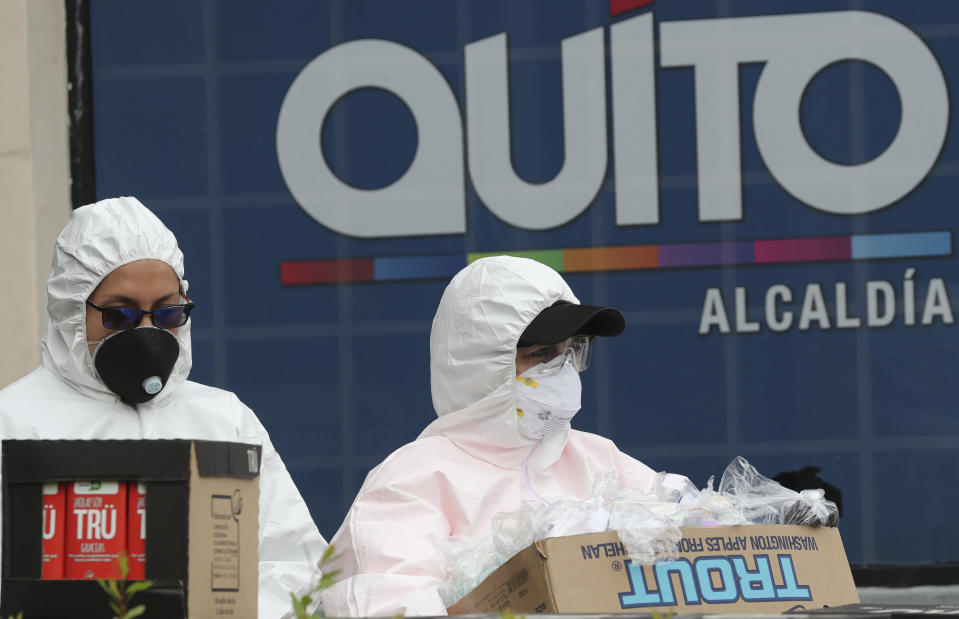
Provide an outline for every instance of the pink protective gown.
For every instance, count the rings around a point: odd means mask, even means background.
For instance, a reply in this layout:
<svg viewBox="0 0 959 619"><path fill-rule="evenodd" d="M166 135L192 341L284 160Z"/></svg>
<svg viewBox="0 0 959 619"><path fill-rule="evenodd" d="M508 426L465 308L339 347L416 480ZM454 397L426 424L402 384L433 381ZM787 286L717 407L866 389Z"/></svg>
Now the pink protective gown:
<svg viewBox="0 0 959 619"><path fill-rule="evenodd" d="M656 475L650 468L618 450L611 441L596 435L569 429L538 442L527 438L518 429L513 392L516 343L525 328L539 312L559 300L579 302L560 275L543 264L522 258L498 257L477 260L454 277L445 291L433 322L430 341L432 398L438 417L416 440L400 448L369 473L343 523L331 542L342 556L337 565L341 580L321 596L327 616L443 615L447 612L438 592L444 562L431 539L459 535L482 536L491 533L491 518L498 512L515 510L526 500L588 499L595 475L615 470L623 486L650 489Z"/></svg>

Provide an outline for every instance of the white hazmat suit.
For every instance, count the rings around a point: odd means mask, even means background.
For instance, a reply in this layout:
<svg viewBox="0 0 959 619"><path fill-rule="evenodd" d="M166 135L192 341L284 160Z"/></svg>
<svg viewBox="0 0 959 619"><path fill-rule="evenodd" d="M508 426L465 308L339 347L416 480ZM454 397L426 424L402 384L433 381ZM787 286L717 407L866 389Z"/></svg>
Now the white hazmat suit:
<svg viewBox="0 0 959 619"><path fill-rule="evenodd" d="M561 300L579 303L563 279L553 269L532 260L500 256L478 260L457 274L446 288L433 321L430 342L431 395L438 418L414 441L400 448L369 473L343 523L331 543L342 556L337 565L343 578L323 595L324 610L329 616L442 615L447 613L438 591L444 563L431 537L490 535L492 517L498 512L515 510L526 500L541 497L548 501L590 498L595 475L615 471L622 485L647 490L654 483L655 473L644 464L620 452L612 442L599 436L567 428L538 442L525 437L518 428L513 389L517 343L525 328L542 310Z"/></svg>
<svg viewBox="0 0 959 619"><path fill-rule="evenodd" d="M317 575L314 564L327 546L260 421L233 393L186 380L192 366L190 321L178 329L179 356L164 388L152 400L136 405L126 404L99 379L87 343L85 301L101 281L116 268L138 260L153 259L171 265L180 280L184 294L188 285L184 277L183 256L172 233L154 215L134 198L115 198L77 209L57 240L48 289L48 329L42 345L42 365L34 371L0 392L0 436L4 439L190 439L236 441L262 445L259 511L259 618L270 619L286 616L293 610L288 592L303 592Z"/></svg>

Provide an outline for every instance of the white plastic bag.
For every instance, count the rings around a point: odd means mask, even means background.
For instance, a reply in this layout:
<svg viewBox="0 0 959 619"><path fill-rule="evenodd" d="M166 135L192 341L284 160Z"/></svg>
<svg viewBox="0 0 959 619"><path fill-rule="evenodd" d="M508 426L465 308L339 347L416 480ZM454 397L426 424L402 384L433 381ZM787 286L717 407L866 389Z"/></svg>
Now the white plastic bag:
<svg viewBox="0 0 959 619"><path fill-rule="evenodd" d="M457 536L433 540L444 561L444 572L439 591L442 600L447 608L468 593L504 562L494 546L491 537Z"/></svg>
<svg viewBox="0 0 959 619"><path fill-rule="evenodd" d="M527 500L514 511L497 513L492 520L492 534L483 538L462 536L436 541L437 546L446 563L444 583L440 593L448 607L483 581L493 571L523 549L542 539L610 530L617 532L632 561L650 563L674 557L681 537L680 527L755 524L795 524L835 526L838 516L836 505L825 499L822 490L793 491L762 475L742 457L737 457L726 467L717 490L713 490L713 477L701 491L684 476L660 472L649 489L622 488L615 472L599 473L594 480L593 495L588 501L561 500L548 504Z"/></svg>
<svg viewBox="0 0 959 619"><path fill-rule="evenodd" d="M819 489L796 491L784 487L777 482L762 475L742 457L737 457L727 467L719 484L719 493L728 499L741 510L746 522L750 524L797 524L811 526L835 526L838 521L838 509L834 502L825 499L823 490Z"/></svg>

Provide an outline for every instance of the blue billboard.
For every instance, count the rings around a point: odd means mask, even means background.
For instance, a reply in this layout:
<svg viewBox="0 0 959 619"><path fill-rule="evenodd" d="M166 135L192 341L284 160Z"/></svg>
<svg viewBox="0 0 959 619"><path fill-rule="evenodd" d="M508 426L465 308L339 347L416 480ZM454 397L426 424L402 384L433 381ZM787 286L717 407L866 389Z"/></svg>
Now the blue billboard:
<svg viewBox="0 0 959 619"><path fill-rule="evenodd" d="M959 383L952 374L959 343L955 322L958 146L950 131L952 82L959 73L959 8L949 3L818 1L772 4L755 0L692 3L667 0L409 0L134 2L101 0L90 4L97 196L136 195L173 229L184 250L195 310L193 379L235 391L262 419L326 538L332 537L368 470L435 419L429 392L428 336L433 313L449 277L481 255L507 253L532 257L560 270L582 302L619 307L629 325L622 336L596 345L575 427L610 437L626 452L654 468L688 475L699 487L740 454L768 476L810 465L842 493L842 535L851 563L923 563L955 560L959 531L931 526L959 510L959 496L946 490L959 475Z"/></svg>

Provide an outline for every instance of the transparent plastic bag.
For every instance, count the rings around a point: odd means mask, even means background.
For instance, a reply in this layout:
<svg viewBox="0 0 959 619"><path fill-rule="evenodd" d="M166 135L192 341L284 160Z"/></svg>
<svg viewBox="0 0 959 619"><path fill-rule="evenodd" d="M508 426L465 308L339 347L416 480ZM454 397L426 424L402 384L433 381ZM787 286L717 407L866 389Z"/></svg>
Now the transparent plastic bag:
<svg viewBox="0 0 959 619"><path fill-rule="evenodd" d="M781 523L786 524L793 524L809 526L823 526L834 527L838 525L838 508L834 502L826 499L824 489L807 489L799 492L797 500L791 504L784 505L781 512Z"/></svg>
<svg viewBox="0 0 959 619"><path fill-rule="evenodd" d="M447 563L441 595L448 606L476 587L487 576L521 550L541 539L610 530L616 531L632 561L650 563L675 557L681 536L680 527L755 524L800 524L812 526L834 526L839 517L836 505L825 499L822 490L793 491L762 475L742 457L737 457L727 466L717 490L713 490L713 477L701 491L684 476L659 472L648 489L623 488L615 472L600 473L594 479L592 497L584 501L560 500L548 505L534 501L525 501L517 510L497 513L492 519L491 534L483 539L462 536L438 542L439 550Z"/></svg>
<svg viewBox="0 0 959 619"><path fill-rule="evenodd" d="M451 605L482 582L490 573L521 551L535 542L546 538L606 531L609 523L609 514L604 506L592 501L563 500L547 505L532 501L525 501L516 511L496 513L492 520L492 533L485 537L458 536L436 541L436 545L444 561L445 567L440 594L446 606Z"/></svg>
<svg viewBox="0 0 959 619"><path fill-rule="evenodd" d="M680 526L685 526L690 517L697 509L699 492L689 480L682 476L659 472L648 490L633 488L624 488L615 494L606 498L610 514L610 530L615 530L630 557L636 562L651 562L676 556L676 546L681 538Z"/></svg>
<svg viewBox="0 0 959 619"><path fill-rule="evenodd" d="M573 535L602 532L607 530L610 514L605 507L589 502L569 500L553 502L545 512L545 520L541 529L544 533L540 539Z"/></svg>
<svg viewBox="0 0 959 619"><path fill-rule="evenodd" d="M433 540L444 561L444 572L439 592L445 606L450 606L467 594L503 563L490 537L457 536Z"/></svg>
<svg viewBox="0 0 959 619"><path fill-rule="evenodd" d="M493 516L491 525L492 531L491 536L493 544L499 555L508 559L542 537L545 533L544 528L548 506L539 502L525 501L519 509L509 512L499 512Z"/></svg>
<svg viewBox="0 0 959 619"><path fill-rule="evenodd" d="M784 487L777 482L762 475L742 457L737 457L727 466L719 485L719 494L726 497L741 510L743 516L748 524L799 524L809 526L836 526L838 519L838 510L834 502L825 499L823 490L819 489L798 492Z"/></svg>
<svg viewBox="0 0 959 619"><path fill-rule="evenodd" d="M699 522L688 521L686 526L719 526L748 524L743 511L731 498L720 493L713 489L714 478L710 477L705 488L700 491L698 498Z"/></svg>
<svg viewBox="0 0 959 619"><path fill-rule="evenodd" d="M646 500L636 500L639 496L634 493L622 493L611 503L609 529L616 531L629 557L635 562L648 563L673 557L676 552L676 547L681 537L680 529L674 522L678 507L668 507L664 504Z"/></svg>

